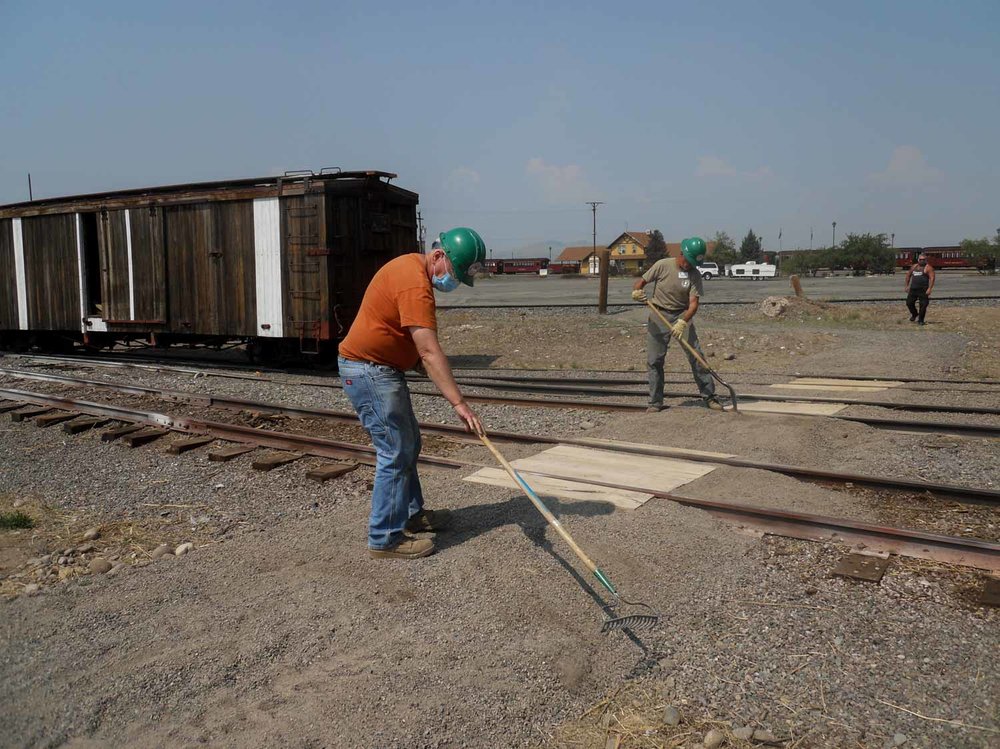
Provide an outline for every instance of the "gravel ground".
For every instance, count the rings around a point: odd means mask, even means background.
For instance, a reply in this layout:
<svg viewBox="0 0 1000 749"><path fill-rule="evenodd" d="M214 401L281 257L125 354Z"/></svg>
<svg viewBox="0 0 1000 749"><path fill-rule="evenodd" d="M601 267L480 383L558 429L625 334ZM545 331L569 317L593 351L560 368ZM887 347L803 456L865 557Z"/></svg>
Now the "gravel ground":
<svg viewBox="0 0 1000 749"><path fill-rule="evenodd" d="M0 744L15 746L143 746L603 747L625 719L641 719L642 733L627 733L624 746L695 746L709 724L725 733L730 746L745 747L740 728L760 729L789 746L885 748L896 740L913 747L988 747L1000 736L1000 682L995 662L1000 643L1000 612L972 604L982 577L966 570L896 559L880 586L849 581L829 574L842 548L742 534L700 511L656 500L628 513L599 502L552 501L553 510L628 596L650 602L664 613L664 626L643 636L598 635L601 607L584 571L526 500L511 490L459 481L453 471L422 471L429 506L454 509L455 528L438 536L439 553L414 563L375 561L363 549L371 469L364 467L322 486L303 480L303 461L265 474L250 471L248 456L224 465L209 463L203 451L172 458L155 445L136 448L0 421L0 512L17 504L41 518L34 531L0 531L0 591L22 593L0 602ZM477 408L492 428L693 447L771 461L990 487L1000 486L997 441L881 431L833 419L751 414L739 418L697 408L673 408L655 415L483 405ZM749 307L705 309L718 346L738 352L727 373L761 369L854 374L997 377L994 351L996 305L953 309L940 304L940 329L918 331L840 314L835 321L760 321ZM996 510L851 488L837 491L761 471L723 467L682 488L693 497L751 500L759 504L996 538ZM575 362L614 369L642 354L633 329L594 315L564 314L555 338L544 315L490 312L442 314L446 348L476 363L535 365L569 340ZM339 389L285 385L318 377L274 375L274 383L128 370L80 370L78 375L313 407L350 409ZM450 407L438 397L413 397L421 420L455 423ZM434 448L468 460L488 462L485 450L442 440ZM194 542L193 552L151 560L156 545ZM83 574L97 554L123 565L106 574ZM5 379L8 387L58 391L56 386ZM92 525L102 530L92 549L79 545ZM163 404L162 412L207 413L181 404ZM334 427L285 420L280 429ZM512 458L534 451L522 444L503 449Z"/></svg>
<svg viewBox="0 0 1000 749"><path fill-rule="evenodd" d="M718 306L701 309L695 321L705 352L736 355L719 368L725 373L779 370L860 374L890 377L894 375L966 378L996 377L1000 369L1000 303L993 299L982 305L938 305L925 328L909 324L905 310L891 305L831 305L793 300L789 313L778 319L767 318L757 305ZM611 309L604 317L591 310L448 310L439 316L444 349L460 366L598 370L645 369L645 321L650 313L642 307Z"/></svg>
<svg viewBox="0 0 1000 749"><path fill-rule="evenodd" d="M291 467L260 476L241 464L209 465L198 455L167 459L152 448L133 450L21 425L0 431L1 491L110 518L140 515L148 505L183 502L204 505L211 514L239 513L241 523L214 543L112 576L83 576L1 604L0 621L0 733L16 746L54 746L88 739L93 745L362 746L560 746L559 727L626 682L646 684L690 720L708 716L729 729L748 724L809 746L877 746L900 732L915 746L988 746L997 734L919 719L898 708L998 731L995 656L1000 639L996 610L972 610L955 588L971 584L943 571L897 565L877 588L829 577L836 552L829 547L742 537L704 513L653 500L634 512L613 511L599 502L554 502L564 522L629 596L653 602L666 616L664 627L644 637L599 636L600 610L572 558L523 497L504 489L458 482L444 472L426 471L423 480L432 503L456 511L455 531L441 535L438 555L413 563L377 562L362 552L368 468L325 486L306 485ZM771 493L820 495L822 490L783 480L772 484ZM753 491L767 491L764 476Z"/></svg>
<svg viewBox="0 0 1000 749"><path fill-rule="evenodd" d="M803 464L843 471L913 478L986 487L1000 487L1000 449L996 440L880 430L857 423L818 418L768 414L746 414L738 419L701 408L672 408L654 415L477 404L476 408L491 429L531 434L607 437L679 447L697 444L709 450L773 462ZM128 381L132 384L243 398L312 408L321 407L350 412L352 407L340 389L290 386L277 383L186 376L132 369ZM456 424L451 407L440 397L414 395L413 401L419 420L431 423ZM907 412L905 418L934 421L965 421L998 425L1000 418L987 415ZM65 393L81 398L80 392L43 382L19 380L0 375L0 381L14 388ZM80 370L65 372L72 376L114 382L123 380L122 369ZM890 418L902 418L899 413L875 407L852 406L847 412ZM114 401L112 393L93 391L94 400ZM184 409L150 403L149 408L177 413ZM208 418L203 409L183 411L199 418ZM283 428L300 420L282 420ZM468 393L489 391L468 387ZM770 436L762 441L762 431Z"/></svg>

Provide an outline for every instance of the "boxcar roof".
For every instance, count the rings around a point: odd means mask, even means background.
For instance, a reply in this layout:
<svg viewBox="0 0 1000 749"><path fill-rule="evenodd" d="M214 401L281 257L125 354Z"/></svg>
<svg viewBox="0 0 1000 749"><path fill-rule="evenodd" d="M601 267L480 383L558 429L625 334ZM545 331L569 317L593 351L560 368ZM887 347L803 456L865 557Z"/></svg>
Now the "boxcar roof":
<svg viewBox="0 0 1000 749"><path fill-rule="evenodd" d="M177 200L217 199L248 197L255 193L272 193L279 188L303 189L305 184L340 180L385 178L387 182L397 177L394 173L372 170L368 171L332 172L289 172L280 176L274 176L137 188L97 193L48 198L4 205L0 205L0 217L59 212L75 208L88 207L92 208L106 203L121 205L140 204L151 200L155 202L173 202ZM408 191L393 185L393 189L408 193Z"/></svg>

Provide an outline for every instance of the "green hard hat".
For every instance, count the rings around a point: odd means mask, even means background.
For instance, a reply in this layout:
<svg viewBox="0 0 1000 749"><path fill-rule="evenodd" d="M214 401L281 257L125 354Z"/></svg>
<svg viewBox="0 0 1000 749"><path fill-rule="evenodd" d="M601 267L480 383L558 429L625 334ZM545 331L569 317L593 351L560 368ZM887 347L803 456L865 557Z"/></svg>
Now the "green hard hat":
<svg viewBox="0 0 1000 749"><path fill-rule="evenodd" d="M461 282L469 286L473 286L473 277L479 266L485 261L487 253L485 243L479 234L472 229L464 227L456 227L445 232L439 233L439 238L444 251L451 261L456 275Z"/></svg>
<svg viewBox="0 0 1000 749"><path fill-rule="evenodd" d="M707 252L706 242L701 237L691 237L683 240L681 244L681 253L692 266L697 266L704 258Z"/></svg>

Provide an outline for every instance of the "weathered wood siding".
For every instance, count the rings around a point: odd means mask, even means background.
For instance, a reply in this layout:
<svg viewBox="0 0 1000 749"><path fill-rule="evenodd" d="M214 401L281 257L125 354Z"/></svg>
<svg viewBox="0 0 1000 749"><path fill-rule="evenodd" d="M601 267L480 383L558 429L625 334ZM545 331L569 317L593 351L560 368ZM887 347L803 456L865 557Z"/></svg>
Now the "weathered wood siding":
<svg viewBox="0 0 1000 749"><path fill-rule="evenodd" d="M256 335L255 268L254 224L252 200L215 203L212 207L212 214L214 233L213 266L217 280L216 298L219 302L219 332L229 335Z"/></svg>
<svg viewBox="0 0 1000 749"><path fill-rule="evenodd" d="M256 334L256 312L254 294L254 253L252 200L164 207L164 234L166 242L170 327L172 332L239 336Z"/></svg>
<svg viewBox="0 0 1000 749"><path fill-rule="evenodd" d="M12 219L2 219L0 223L0 330L17 330L19 326L17 299L17 285L13 241Z"/></svg>
<svg viewBox="0 0 1000 749"><path fill-rule="evenodd" d="M417 251L416 197L394 191L386 185L377 182L360 189L355 185L333 183L328 187L327 210L327 245L331 254L329 272L334 321L333 338L340 338L345 335L359 308L368 284L379 268L394 257Z"/></svg>
<svg viewBox="0 0 1000 749"><path fill-rule="evenodd" d="M130 275L128 245L126 230L125 210L103 211L99 216L98 226L103 294L103 318L110 321L131 319L130 298Z"/></svg>
<svg viewBox="0 0 1000 749"><path fill-rule="evenodd" d="M135 319L156 325L161 321L165 324L167 317L167 280L165 274L165 265L163 227L163 209L151 206L130 209L130 220L134 287L133 292L135 304Z"/></svg>
<svg viewBox="0 0 1000 749"><path fill-rule="evenodd" d="M79 283L77 256L76 220L74 214L25 217L22 222L28 314L31 330L79 331L81 326Z"/></svg>

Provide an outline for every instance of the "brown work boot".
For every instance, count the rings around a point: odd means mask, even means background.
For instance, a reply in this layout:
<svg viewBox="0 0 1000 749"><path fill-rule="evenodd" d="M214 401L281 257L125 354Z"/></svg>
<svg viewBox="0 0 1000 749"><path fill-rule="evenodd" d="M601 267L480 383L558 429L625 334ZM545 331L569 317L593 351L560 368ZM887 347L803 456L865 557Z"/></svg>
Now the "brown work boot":
<svg viewBox="0 0 1000 749"><path fill-rule="evenodd" d="M646 408L646 413L658 413L665 409L663 406L651 405Z"/></svg>
<svg viewBox="0 0 1000 749"><path fill-rule="evenodd" d="M370 557L385 559L416 559L431 555L436 550L433 541L426 539L421 539L405 536L396 546L384 549L369 549Z"/></svg>
<svg viewBox="0 0 1000 749"><path fill-rule="evenodd" d="M439 510L435 511L425 510L421 510L419 513L409 518L404 529L410 533L425 532L435 532L446 529L449 525L451 521L451 512L448 510Z"/></svg>
<svg viewBox="0 0 1000 749"><path fill-rule="evenodd" d="M716 397L712 396L704 399L705 406L710 409L713 410L721 411L725 410L724 407Z"/></svg>

